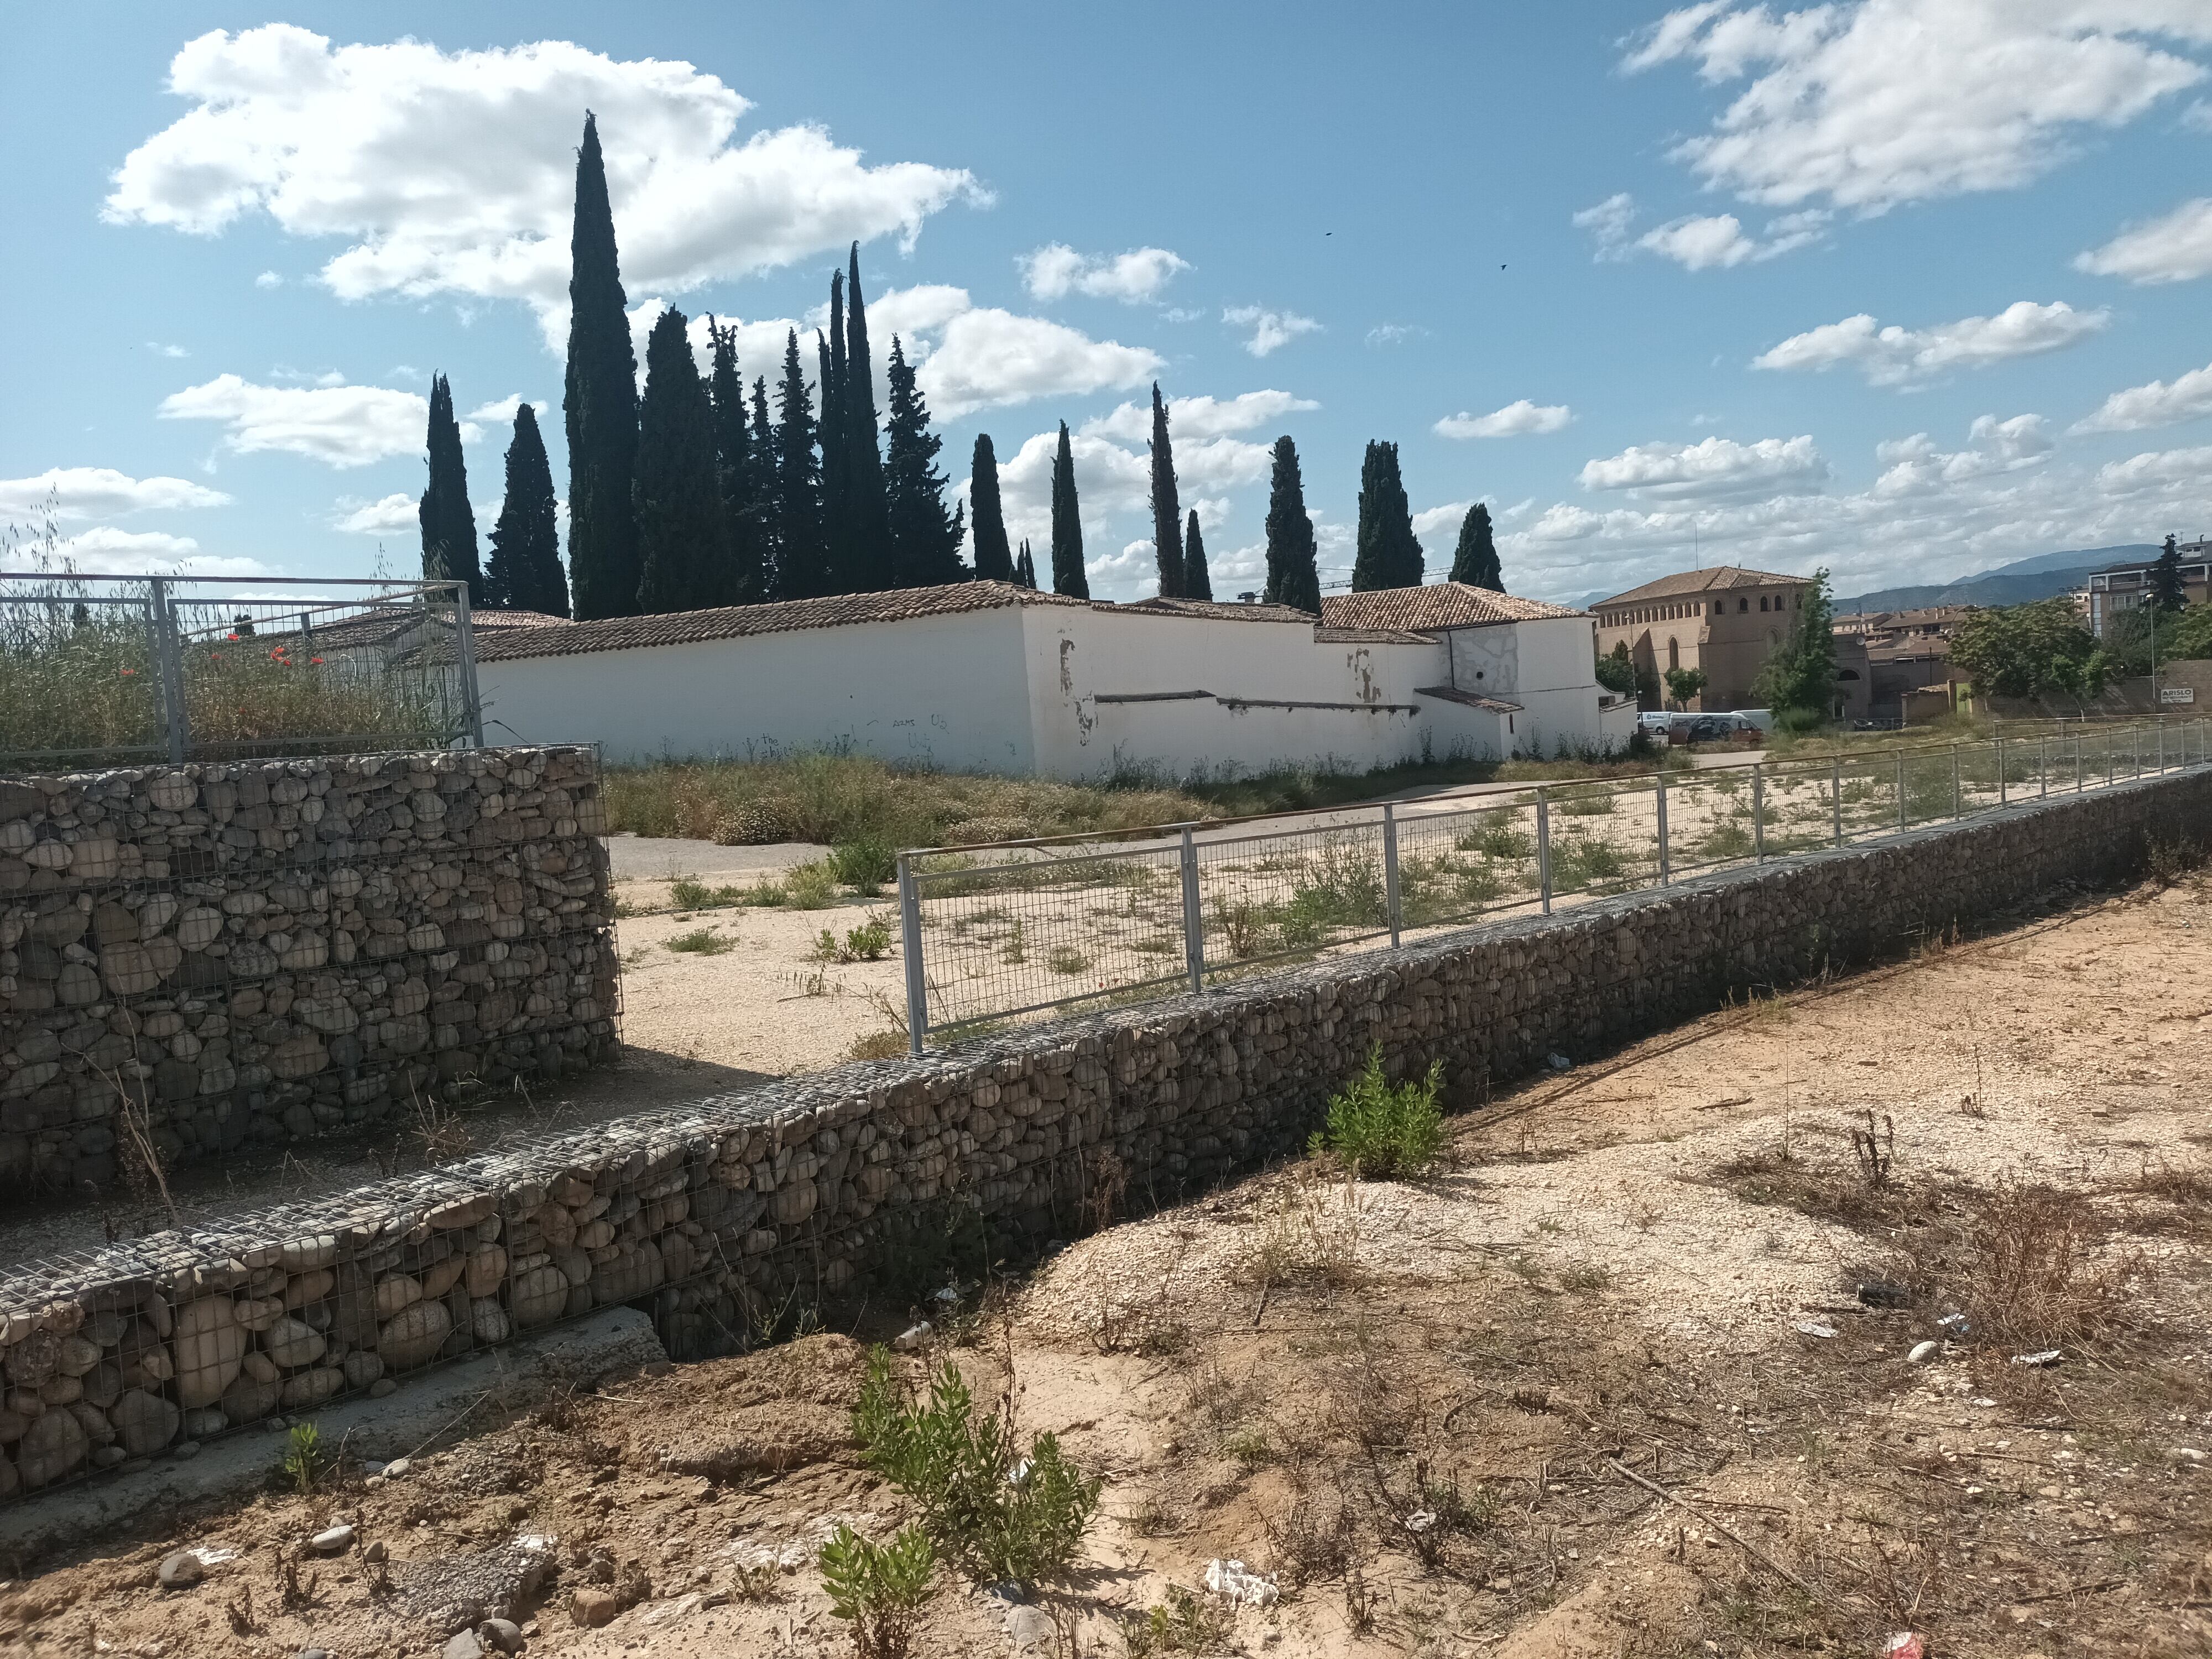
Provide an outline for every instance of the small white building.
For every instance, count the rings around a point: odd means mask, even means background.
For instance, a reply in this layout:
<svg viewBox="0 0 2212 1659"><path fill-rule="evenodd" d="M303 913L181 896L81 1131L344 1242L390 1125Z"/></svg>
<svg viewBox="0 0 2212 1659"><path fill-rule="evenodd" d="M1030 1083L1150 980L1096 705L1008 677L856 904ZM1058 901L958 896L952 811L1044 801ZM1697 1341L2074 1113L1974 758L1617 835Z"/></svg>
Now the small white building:
<svg viewBox="0 0 2212 1659"><path fill-rule="evenodd" d="M1079 600L998 582L970 583L510 630L477 641L486 731L494 742L596 742L615 764L666 758L757 757L805 749L847 749L939 769L1084 780L1139 771L1165 777L1251 773L1288 763L1360 769L1418 757L1604 753L1626 745L1635 710L1595 685L1593 623L1588 614L1455 584L1331 597L1320 620L1289 607L1153 599L1129 605Z"/></svg>

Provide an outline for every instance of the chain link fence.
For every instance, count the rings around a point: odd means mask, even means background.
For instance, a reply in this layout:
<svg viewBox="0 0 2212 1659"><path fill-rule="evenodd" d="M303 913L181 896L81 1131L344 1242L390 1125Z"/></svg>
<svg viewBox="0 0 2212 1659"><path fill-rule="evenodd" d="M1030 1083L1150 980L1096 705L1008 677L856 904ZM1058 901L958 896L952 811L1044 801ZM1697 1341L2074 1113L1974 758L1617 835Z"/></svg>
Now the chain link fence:
<svg viewBox="0 0 2212 1659"><path fill-rule="evenodd" d="M0 573L0 771L52 772L136 763L387 750L483 743L471 623L465 583L435 581L247 580Z"/></svg>
<svg viewBox="0 0 2212 1659"><path fill-rule="evenodd" d="M2106 726L2077 725L2047 733L1557 785L1492 787L1321 813L1127 831L1110 841L1065 837L912 851L898 865L908 1028L914 1048L1062 1010L1139 1002L1338 951L1374 947L1515 912L1541 912L1723 868L1802 854L2207 762L2212 722L2195 720Z"/></svg>

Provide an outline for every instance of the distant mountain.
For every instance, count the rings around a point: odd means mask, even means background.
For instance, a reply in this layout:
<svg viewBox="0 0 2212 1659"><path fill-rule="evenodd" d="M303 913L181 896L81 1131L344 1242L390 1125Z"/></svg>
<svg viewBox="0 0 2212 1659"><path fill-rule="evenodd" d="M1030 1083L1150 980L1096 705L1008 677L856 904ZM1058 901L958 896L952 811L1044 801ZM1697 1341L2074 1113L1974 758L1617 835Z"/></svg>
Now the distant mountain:
<svg viewBox="0 0 2212 1659"><path fill-rule="evenodd" d="M1832 608L1838 615L1960 605L2001 607L2063 595L2081 586L2089 573L2113 564L2154 558L2160 550L2152 544L2124 544L2103 548L2054 552L2015 562L1944 584L1902 586L1837 599Z"/></svg>

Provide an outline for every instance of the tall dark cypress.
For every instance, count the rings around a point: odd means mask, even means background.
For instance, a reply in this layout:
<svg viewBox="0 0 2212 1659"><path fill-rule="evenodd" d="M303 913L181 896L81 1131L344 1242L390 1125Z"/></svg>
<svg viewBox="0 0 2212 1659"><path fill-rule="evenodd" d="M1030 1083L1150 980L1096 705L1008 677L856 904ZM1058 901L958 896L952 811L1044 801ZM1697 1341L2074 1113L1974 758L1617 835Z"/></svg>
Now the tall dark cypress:
<svg viewBox="0 0 2212 1659"><path fill-rule="evenodd" d="M778 392L777 457L779 598L788 599L819 597L830 592L823 536L821 473L816 450L815 420L793 329L788 333L782 378Z"/></svg>
<svg viewBox="0 0 2212 1659"><path fill-rule="evenodd" d="M1168 416L1158 382L1152 386L1152 422L1150 447L1151 497L1160 598L1176 598L1184 594L1185 573L1181 537L1182 520L1170 437Z"/></svg>
<svg viewBox="0 0 2212 1659"><path fill-rule="evenodd" d="M855 242L850 253L846 319L845 380L842 386L845 465L847 471L848 559L856 580L855 591L870 591L895 586L896 574L885 465L879 447L878 414L874 400L872 360Z"/></svg>
<svg viewBox="0 0 2212 1659"><path fill-rule="evenodd" d="M1424 574L1423 552L1412 528L1408 500L1401 478L1397 444L1371 440L1364 454L1358 504L1357 551L1351 587L1357 592L1421 585Z"/></svg>
<svg viewBox="0 0 2212 1659"><path fill-rule="evenodd" d="M637 446L636 369L595 117L588 114L577 167L572 248L571 314L564 400L570 471L569 562L576 616L580 620L635 613L640 575L633 506L633 480Z"/></svg>
<svg viewBox="0 0 2212 1659"><path fill-rule="evenodd" d="M1073 468L1072 448L1068 428L1064 421L1059 423L1058 442L1051 479L1051 562L1054 593L1088 599L1090 596L1085 565L1079 501Z"/></svg>
<svg viewBox="0 0 2212 1659"><path fill-rule="evenodd" d="M827 340L817 334L817 375L820 404L819 436L822 486L822 533L825 553L825 592L860 592L859 574L852 547L845 399L848 380L842 272L832 274Z"/></svg>
<svg viewBox="0 0 2212 1659"><path fill-rule="evenodd" d="M1185 537L1183 598L1210 602L1213 597L1197 511L1194 508L1189 512Z"/></svg>
<svg viewBox="0 0 2212 1659"><path fill-rule="evenodd" d="M1037 587L1036 574L1028 538L1023 539L1012 580L1018 585L1033 591Z"/></svg>
<svg viewBox="0 0 2212 1659"><path fill-rule="evenodd" d="M1292 438L1284 435L1273 445L1271 489L1266 523L1267 576L1263 598L1268 602L1292 606L1318 615L1321 610L1315 533L1304 499L1300 464Z"/></svg>
<svg viewBox="0 0 2212 1659"><path fill-rule="evenodd" d="M750 441L757 504L757 531L762 580L761 598L768 601L787 597L783 587L781 546L781 501L776 434L771 421L764 375L756 377L751 395L752 425Z"/></svg>
<svg viewBox="0 0 2212 1659"><path fill-rule="evenodd" d="M735 325L720 325L709 317L712 347L710 380L718 477L723 509L726 559L722 568L705 586L708 604L755 604L767 597L759 524L761 501L744 386L735 352Z"/></svg>
<svg viewBox="0 0 2212 1659"><path fill-rule="evenodd" d="M465 461L449 383L443 375L434 375L429 404L426 445L428 477L418 507L424 578L466 581L472 607L484 605L484 580L479 566L477 530L468 498Z"/></svg>
<svg viewBox="0 0 2212 1659"><path fill-rule="evenodd" d="M492 549L485 577L486 605L564 617L569 615L569 594L560 558L556 501L547 456L532 405L524 402L518 406L513 438L505 457L505 493L498 520L489 535Z"/></svg>
<svg viewBox="0 0 2212 1659"><path fill-rule="evenodd" d="M648 336L647 385L640 407L640 441L634 492L641 565L640 611L647 615L698 609L720 603L728 563L726 523L720 484L714 410L706 384L699 374L684 314L671 307L657 317Z"/></svg>
<svg viewBox="0 0 2212 1659"><path fill-rule="evenodd" d="M934 465L943 441L929 429L927 407L896 334L886 369L889 411L884 477L895 586L920 586L961 581L969 574L959 561L959 548L964 532L963 513L957 507L948 511L943 497L948 480Z"/></svg>
<svg viewBox="0 0 2212 1659"><path fill-rule="evenodd" d="M2160 611L2177 611L2185 607L2186 595L2176 536L2169 533L2166 538L2160 556L2153 563L2147 580L2148 602Z"/></svg>
<svg viewBox="0 0 2212 1659"><path fill-rule="evenodd" d="M1005 581L1013 579L1014 570L1005 521L995 453L991 437L987 434L976 437L971 462L970 518L973 532L975 575L976 580Z"/></svg>
<svg viewBox="0 0 2212 1659"><path fill-rule="evenodd" d="M1449 580L1503 592L1502 573L1494 543L1492 526L1487 506L1479 501L1470 507L1461 526Z"/></svg>

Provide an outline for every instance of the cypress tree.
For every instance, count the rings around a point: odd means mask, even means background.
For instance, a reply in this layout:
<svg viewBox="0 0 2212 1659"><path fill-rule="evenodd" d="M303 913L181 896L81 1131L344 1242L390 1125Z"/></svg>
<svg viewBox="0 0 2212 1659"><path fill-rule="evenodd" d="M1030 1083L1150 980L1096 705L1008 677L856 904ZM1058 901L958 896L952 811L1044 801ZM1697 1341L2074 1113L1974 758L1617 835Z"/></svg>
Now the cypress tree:
<svg viewBox="0 0 2212 1659"><path fill-rule="evenodd" d="M963 580L969 574L958 560L965 516L958 507L948 511L942 496L948 481L934 465L943 441L929 430L927 408L896 334L886 369L889 411L886 462L884 469L895 586L921 586Z"/></svg>
<svg viewBox="0 0 2212 1659"><path fill-rule="evenodd" d="M751 397L752 422L750 446L757 492L757 532L762 581L761 599L772 600L788 596L784 586L784 562L781 552L781 496L775 433L770 417L764 376L756 376Z"/></svg>
<svg viewBox="0 0 2212 1659"><path fill-rule="evenodd" d="M1189 514L1184 539L1185 550L1183 598L1210 602L1213 597L1197 512L1194 507Z"/></svg>
<svg viewBox="0 0 2212 1659"><path fill-rule="evenodd" d="M1267 577L1263 598L1268 602L1292 606L1318 615L1321 610L1315 535L1304 499L1300 465L1292 439L1285 434L1273 445L1271 489L1266 523Z"/></svg>
<svg viewBox="0 0 2212 1659"><path fill-rule="evenodd" d="M851 543L847 435L844 410L848 379L842 273L832 273L828 341L817 334L817 375L820 398L819 442L821 458L822 535L825 556L825 592L848 592L860 589Z"/></svg>
<svg viewBox="0 0 2212 1659"><path fill-rule="evenodd" d="M647 615L696 609L720 603L729 565L726 523L719 477L714 410L706 383L701 380L684 314L671 307L658 316L648 336L647 385L640 409L640 439L634 495L641 563L640 609Z"/></svg>
<svg viewBox="0 0 2212 1659"><path fill-rule="evenodd" d="M1151 497L1160 598L1182 597L1185 580L1177 484L1173 463L1166 409L1157 381L1152 386L1152 426L1150 447Z"/></svg>
<svg viewBox="0 0 2212 1659"><path fill-rule="evenodd" d="M443 375L434 375L426 439L428 479L418 507L424 578L466 581L472 607L485 604L483 576L479 567L477 531L468 498L465 460L448 380Z"/></svg>
<svg viewBox="0 0 2212 1659"><path fill-rule="evenodd" d="M718 476L723 509L726 562L719 576L707 586L708 604L756 604L767 596L760 520L762 505L752 435L749 429L744 387L735 354L735 325L720 326L710 315L709 330L712 342L711 392Z"/></svg>
<svg viewBox="0 0 2212 1659"><path fill-rule="evenodd" d="M1420 585L1424 574L1423 552L1412 528L1409 503L1401 478L1397 445L1370 440L1365 451L1358 502L1357 552L1352 582L1352 591L1369 591Z"/></svg>
<svg viewBox="0 0 2212 1659"><path fill-rule="evenodd" d="M1058 444L1053 467L1051 489L1051 556L1054 592L1085 599L1090 597L1085 565L1078 495L1073 471L1072 448L1068 428L1064 421L1059 423ZM1030 567L1030 585L1035 586L1034 566Z"/></svg>
<svg viewBox="0 0 2212 1659"><path fill-rule="evenodd" d="M571 480L569 561L577 618L580 620L636 613L639 572L633 505L633 477L637 447L636 369L595 117L588 114L577 167L572 248L571 316L564 401Z"/></svg>
<svg viewBox="0 0 2212 1659"><path fill-rule="evenodd" d="M1491 517L1486 504L1478 501L1468 510L1461 528L1449 580L1503 592L1502 569L1494 544Z"/></svg>
<svg viewBox="0 0 2212 1659"><path fill-rule="evenodd" d="M524 402L517 409L514 435L505 458L505 493L499 518L489 536L493 550L486 570L486 605L565 617L570 613L567 580L560 562L556 502L546 453L532 406Z"/></svg>
<svg viewBox="0 0 2212 1659"><path fill-rule="evenodd" d="M971 465L970 507L974 542L975 577L977 580L1012 580L1014 571L1005 522L995 453L990 436L987 434L976 437Z"/></svg>
<svg viewBox="0 0 2212 1659"><path fill-rule="evenodd" d="M2149 573L2148 584L2149 602L2160 611L2178 611L2185 607L2186 594L2181 568L2176 537L2170 533L2165 539L2160 554L2154 562Z"/></svg>
<svg viewBox="0 0 2212 1659"><path fill-rule="evenodd" d="M1012 580L1018 585L1035 592L1037 586L1036 570L1028 538L1022 541L1018 562L1015 566Z"/></svg>
<svg viewBox="0 0 2212 1659"><path fill-rule="evenodd" d="M873 396L872 366L855 241L850 253L846 319L845 376L842 386L847 503L847 542L848 567L855 580L854 591L876 591L902 584L895 554L885 464L879 448L878 416Z"/></svg>
<svg viewBox="0 0 2212 1659"><path fill-rule="evenodd" d="M815 445L815 421L793 329L788 334L782 379L778 392L777 453L779 597L787 599L818 597L830 592L823 535L821 476Z"/></svg>

